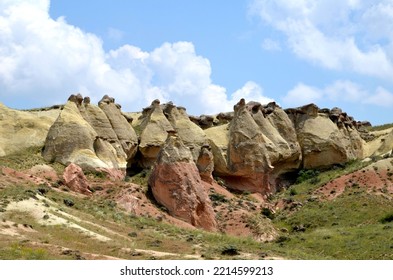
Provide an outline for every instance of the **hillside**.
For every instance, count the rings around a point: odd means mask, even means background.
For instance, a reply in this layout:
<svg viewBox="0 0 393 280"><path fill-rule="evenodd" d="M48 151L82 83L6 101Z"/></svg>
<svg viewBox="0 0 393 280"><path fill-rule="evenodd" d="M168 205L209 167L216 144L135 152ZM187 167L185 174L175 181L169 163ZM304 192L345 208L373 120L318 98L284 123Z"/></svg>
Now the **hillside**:
<svg viewBox="0 0 393 280"><path fill-rule="evenodd" d="M105 96L99 106L92 106L75 95L64 107L39 111L23 112L12 110L13 117L22 120L12 129L31 135L27 142L20 138L20 148L4 149L10 142L2 139L4 153L0 160L0 259L318 259L392 259L393 183L392 126L366 129L338 109L320 110L315 105L283 110L273 103L267 106L241 101L235 106L235 112L211 116L189 117L182 108L156 102L139 114L122 114L111 98ZM39 142L31 141L35 136L23 127L39 128ZM44 129L38 125L44 115L47 122ZM9 110L4 106L2 115L10 115ZM8 121L8 131L13 124Z"/></svg>

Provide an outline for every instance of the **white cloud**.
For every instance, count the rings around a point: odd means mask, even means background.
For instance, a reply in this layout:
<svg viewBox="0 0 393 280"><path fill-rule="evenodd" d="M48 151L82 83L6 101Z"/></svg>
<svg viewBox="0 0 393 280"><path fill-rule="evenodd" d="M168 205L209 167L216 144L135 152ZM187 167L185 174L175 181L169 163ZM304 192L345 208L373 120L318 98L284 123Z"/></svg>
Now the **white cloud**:
<svg viewBox="0 0 393 280"><path fill-rule="evenodd" d="M295 107L300 106L311 103L317 103L321 100L323 96L323 92L320 89L306 85L302 83L300 83L297 85L291 90L287 93L287 95L282 98L284 105L288 106L289 107Z"/></svg>
<svg viewBox="0 0 393 280"><path fill-rule="evenodd" d="M347 0L303 0L299 1L269 0L254 0L250 7L250 12L257 15L266 23L286 35L290 48L297 56L327 68L337 70L347 70L366 75L390 80L393 75L393 52L388 49L393 45L393 3L388 0L376 1L367 0L363 1Z"/></svg>
<svg viewBox="0 0 393 280"><path fill-rule="evenodd" d="M246 99L246 101L256 101L265 104L275 101L273 99L266 97L263 94L263 89L257 84L255 82L249 81L240 89L234 92L231 96L231 100L228 102L232 104L232 106L235 104L242 98Z"/></svg>
<svg viewBox="0 0 393 280"><path fill-rule="evenodd" d="M345 80L338 80L323 88L314 87L300 83L288 92L282 99L285 106L290 107L298 107L310 103L314 103L320 106L321 103L325 103L331 101L336 104L338 101L340 104L345 103L373 105L381 107L389 107L393 106L393 93L381 87L376 88L374 92L368 91L358 84Z"/></svg>
<svg viewBox="0 0 393 280"><path fill-rule="evenodd" d="M376 90L375 94L367 97L363 102L367 104L378 105L376 106L391 108L393 105L393 93L392 93L381 87L378 87Z"/></svg>
<svg viewBox="0 0 393 280"><path fill-rule="evenodd" d="M115 41L119 41L123 39L124 35L124 32L116 28L110 27L107 30L107 34L108 38L109 38Z"/></svg>
<svg viewBox="0 0 393 280"><path fill-rule="evenodd" d="M84 96L89 95L95 103L105 94L110 94L122 105L124 110L140 110L157 97L164 102L172 100L177 105L185 106L192 114L209 113L216 113L232 107L238 100L229 99L225 88L214 84L211 79L211 66L209 60L197 54L194 45L188 42L165 43L150 52L146 52L135 46L125 45L115 50L104 52L102 39L67 23L64 18L52 19L49 15L49 0L3 0L0 4L0 97L4 100L22 100L31 106L39 106L62 102L71 94L80 91ZM237 97L241 94L257 100L264 100L261 88L254 83L248 81L242 89L233 95ZM122 35L116 30L112 30L113 35Z"/></svg>
<svg viewBox="0 0 393 280"><path fill-rule="evenodd" d="M327 99L336 102L342 102L342 101L355 103L360 102L365 99L368 95L367 91L360 86L360 85L350 81L344 80L339 80L323 89L323 91Z"/></svg>
<svg viewBox="0 0 393 280"><path fill-rule="evenodd" d="M272 38L267 38L265 39L264 39L261 45L264 50L269 51L279 51L281 50L281 46L279 41L271 39Z"/></svg>

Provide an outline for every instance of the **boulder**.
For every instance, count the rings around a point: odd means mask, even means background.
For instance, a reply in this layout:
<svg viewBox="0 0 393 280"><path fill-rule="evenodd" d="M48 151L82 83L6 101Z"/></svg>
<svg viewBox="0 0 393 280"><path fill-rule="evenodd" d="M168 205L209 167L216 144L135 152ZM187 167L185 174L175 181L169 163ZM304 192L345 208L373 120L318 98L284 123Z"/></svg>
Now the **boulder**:
<svg viewBox="0 0 393 280"><path fill-rule="evenodd" d="M107 163L110 167L115 168L125 168L127 165L127 161L129 158L126 153L120 140L112 127L111 123L107 116L102 109L95 105L88 103L84 103L84 106L80 110L81 113L85 120L90 124L97 134L98 136L94 143L94 148L98 157L103 161Z"/></svg>
<svg viewBox="0 0 393 280"><path fill-rule="evenodd" d="M90 195L91 193L89 184L83 172L82 168L77 165L73 163L72 163L66 167L63 174L64 184L72 191L87 195Z"/></svg>
<svg viewBox="0 0 393 280"><path fill-rule="evenodd" d="M231 173L228 168L227 157L228 152L229 136L229 124L225 124L220 126L210 128L205 130L205 132L209 142L213 156L214 162L214 172L218 175L223 175Z"/></svg>
<svg viewBox="0 0 393 280"><path fill-rule="evenodd" d="M232 112L227 112L225 113L219 113L216 117L218 121L219 126L220 125L229 123L233 118L234 117L234 113Z"/></svg>
<svg viewBox="0 0 393 280"><path fill-rule="evenodd" d="M214 116L204 115L200 115L202 116L189 116L189 119L194 123L200 127L200 128L205 129L209 128L214 126L215 119Z"/></svg>
<svg viewBox="0 0 393 280"><path fill-rule="evenodd" d="M202 228L215 231L217 226L215 219L215 215L209 198L203 186L203 182L199 173L191 152L184 144L178 136L170 134L160 152L156 163L149 179L149 185L156 200L160 204L166 207L171 215L187 222L196 227Z"/></svg>

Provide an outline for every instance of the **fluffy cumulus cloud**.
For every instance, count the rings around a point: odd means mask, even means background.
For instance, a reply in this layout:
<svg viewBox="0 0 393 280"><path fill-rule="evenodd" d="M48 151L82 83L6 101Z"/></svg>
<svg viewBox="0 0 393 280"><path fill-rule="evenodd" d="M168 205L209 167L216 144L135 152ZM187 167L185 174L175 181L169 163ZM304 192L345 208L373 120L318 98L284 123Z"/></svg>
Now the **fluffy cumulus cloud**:
<svg viewBox="0 0 393 280"><path fill-rule="evenodd" d="M339 80L323 88L315 87L301 83L297 85L287 93L287 95L282 98L282 103L288 107L295 107L310 103L321 104L325 104L330 102L334 104L345 102L360 105L362 104L367 105L375 105L381 107L386 107L388 108L393 106L393 94L384 88L378 87L373 91L368 91L359 84L346 80Z"/></svg>
<svg viewBox="0 0 393 280"><path fill-rule="evenodd" d="M264 96L261 87L252 82L248 82L240 89L232 94L229 98L225 88L213 83L211 79L211 66L209 60L197 54L193 44L189 42L164 43L149 53L135 46L125 45L115 50L104 52L102 40L94 34L88 33L68 23L64 18L52 19L49 14L49 0L1 0L0 5L0 99L7 103L17 100L24 100L23 106L39 106L57 103L63 103L70 93L79 92L97 102L105 93L114 96L119 103L123 105L124 110L139 110L158 97L163 102L172 101L176 104L185 106L190 113L199 114L231 110L234 104L242 97L262 102L271 101ZM109 29L111 36L118 38L121 34L116 29Z"/></svg>
<svg viewBox="0 0 393 280"><path fill-rule="evenodd" d="M350 71L364 75L391 80L393 75L393 2L389 0L381 0L377 1L369 0L300 0L296 1L276 0L254 0L250 6L250 12L258 16L267 24L286 36L289 48L299 57L328 69Z"/></svg>

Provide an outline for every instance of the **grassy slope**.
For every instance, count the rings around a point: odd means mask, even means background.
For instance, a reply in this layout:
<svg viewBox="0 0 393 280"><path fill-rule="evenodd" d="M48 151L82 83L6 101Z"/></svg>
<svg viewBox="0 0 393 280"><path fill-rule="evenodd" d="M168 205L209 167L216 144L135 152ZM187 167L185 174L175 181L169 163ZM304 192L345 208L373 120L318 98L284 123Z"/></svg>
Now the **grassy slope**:
<svg viewBox="0 0 393 280"><path fill-rule="evenodd" d="M313 178L293 186L288 190L277 195L274 199L278 200L284 198L302 203L302 207L296 211L290 210L283 210L276 215L274 222L277 227L281 228L283 232L277 243L266 245L277 254L285 255L290 258L301 259L393 259L393 225L388 223L382 224L380 220L393 212L393 202L391 197L378 195L357 186L348 188L342 195L332 200L322 200L314 196L314 191L328 181L343 174L349 173L365 165L356 161L345 168L332 170L317 175L317 179Z"/></svg>
<svg viewBox="0 0 393 280"><path fill-rule="evenodd" d="M10 185L0 184L0 230L14 228L23 236L11 237L0 233L0 259L56 259L103 258L109 257L129 259L199 259L258 258L261 248L261 244L249 238L239 238L216 233L210 233L200 230L192 230L180 228L145 216L138 216L125 212L113 202L113 194L87 197L74 194L53 182L52 188L48 187L44 200L36 197L42 187L29 183ZM20 211L5 211L8 204L17 201L32 199L36 199L36 205L53 205L52 209L48 209L48 213L63 217L76 224L112 239L105 243L64 225L42 225L30 215ZM32 149L21 154L0 158L0 166L5 166L20 170L25 170L37 164L45 164L38 149ZM241 254L237 256L229 256L220 254L227 248L236 248ZM147 177L140 174L133 178L134 183L146 184ZM51 165L61 174L64 169L60 164ZM75 204L71 208L65 205L63 200L72 200ZM33 228L33 232L25 232L23 228ZM146 192L148 186L141 186ZM67 218L68 213L75 218ZM160 256L159 252L169 253ZM144 250L158 251L158 253L150 252ZM96 176L96 180L103 179Z"/></svg>
<svg viewBox="0 0 393 280"><path fill-rule="evenodd" d="M282 200L301 202L303 206L294 210L280 210L273 219L274 225L282 232L277 241L266 243L255 242L250 238L240 238L197 230L182 229L151 218L132 215L119 209L110 198L96 196L86 198L52 188L45 196L59 212L72 215L82 221L71 220L77 224L111 238L111 241L102 242L63 225L53 226L40 224L28 214L15 211L0 212L2 227L14 227L18 229L28 226L34 228L34 232L23 232L23 237L12 237L0 234L0 259L59 259L102 258L106 256L129 259L180 259L191 258L214 259L255 258L267 254L268 258L276 256L292 259L393 259L393 225L389 223L384 224L379 221L388 214L393 213L393 203L390 197L367 193L365 189L357 187L347 189L343 195L331 201L321 201L313 192L325 183L339 176L361 168L365 164L354 162L345 167L332 169L295 185L271 198L272 203ZM38 187L30 184L12 185L0 189L0 211L4 210L9 202L32 198L37 192ZM0 159L0 165L22 170L43 162L38 149L19 155ZM221 255L224 248L234 248L244 254L236 256ZM151 250L173 254L160 256L142 250ZM75 202L74 207L67 207L63 202L65 198ZM62 166L55 165L56 170L62 172ZM38 200L37 203L45 204L45 201Z"/></svg>

